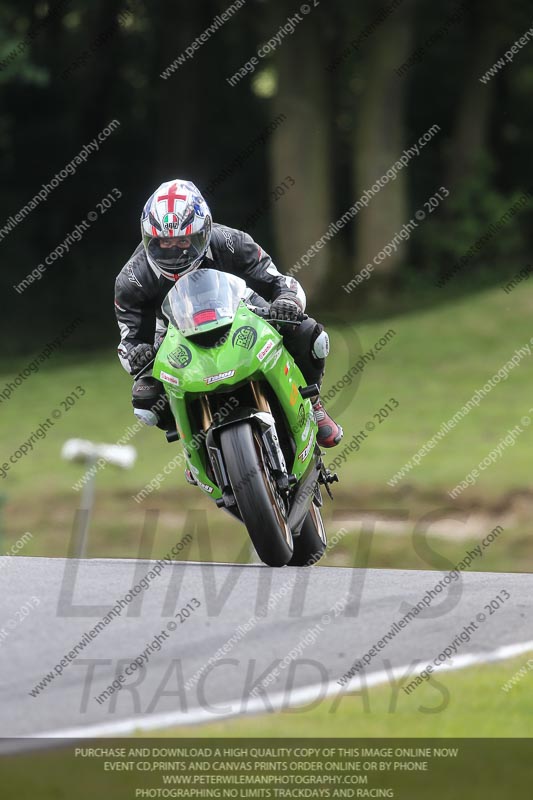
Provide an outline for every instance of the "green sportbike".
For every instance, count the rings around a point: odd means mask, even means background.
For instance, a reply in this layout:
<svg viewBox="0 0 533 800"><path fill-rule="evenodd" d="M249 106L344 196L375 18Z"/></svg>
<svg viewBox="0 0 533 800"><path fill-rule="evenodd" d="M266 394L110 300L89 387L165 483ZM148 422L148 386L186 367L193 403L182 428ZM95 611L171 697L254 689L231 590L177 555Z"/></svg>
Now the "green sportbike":
<svg viewBox="0 0 533 800"><path fill-rule="evenodd" d="M151 374L164 384L176 425L175 439L181 438L190 472L197 486L224 509L245 524L259 559L273 567L311 565L322 556L326 548L326 535L320 511L322 505L321 484L330 492L329 484L338 479L325 468L316 440L317 428L310 398L319 393L316 385L306 386L302 373L285 347L281 335L275 326L282 322L269 320L269 309L247 304L250 291L241 278L211 269L199 269L180 278L165 299L162 309L169 322L167 333L156 355Z"/></svg>

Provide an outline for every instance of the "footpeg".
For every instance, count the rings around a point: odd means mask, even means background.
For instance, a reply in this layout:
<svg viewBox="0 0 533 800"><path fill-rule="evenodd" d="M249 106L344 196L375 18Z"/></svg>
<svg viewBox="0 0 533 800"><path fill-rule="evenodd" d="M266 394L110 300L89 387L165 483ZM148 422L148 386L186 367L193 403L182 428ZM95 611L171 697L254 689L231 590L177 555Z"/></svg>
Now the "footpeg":
<svg viewBox="0 0 533 800"><path fill-rule="evenodd" d="M330 484L337 482L339 482L338 473L333 473L327 468L323 467L323 468L318 479L319 483L325 486L327 492L330 498L333 499L333 495L330 488Z"/></svg>
<svg viewBox="0 0 533 800"><path fill-rule="evenodd" d="M303 399L313 398L318 396L320 392L320 387L316 384L311 384L304 387L299 387L299 393Z"/></svg>

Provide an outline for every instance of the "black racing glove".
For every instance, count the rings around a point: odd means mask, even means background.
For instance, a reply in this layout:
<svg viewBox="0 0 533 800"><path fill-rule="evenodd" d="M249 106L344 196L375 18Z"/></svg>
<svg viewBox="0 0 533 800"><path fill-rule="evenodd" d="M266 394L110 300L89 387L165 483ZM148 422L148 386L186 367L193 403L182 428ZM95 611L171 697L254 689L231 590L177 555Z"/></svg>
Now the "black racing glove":
<svg viewBox="0 0 533 800"><path fill-rule="evenodd" d="M285 321L300 321L302 317L302 310L300 304L294 295L281 295L274 300L270 307L270 314L273 319Z"/></svg>
<svg viewBox="0 0 533 800"><path fill-rule="evenodd" d="M128 354L128 360L133 373L137 373L142 369L154 358L156 350L152 345L142 343L133 347Z"/></svg>

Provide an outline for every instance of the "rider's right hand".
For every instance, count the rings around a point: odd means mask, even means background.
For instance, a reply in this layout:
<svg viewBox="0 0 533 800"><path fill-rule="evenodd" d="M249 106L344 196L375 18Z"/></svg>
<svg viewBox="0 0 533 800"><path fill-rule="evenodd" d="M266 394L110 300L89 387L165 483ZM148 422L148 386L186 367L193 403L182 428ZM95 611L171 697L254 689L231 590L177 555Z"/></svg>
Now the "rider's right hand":
<svg viewBox="0 0 533 800"><path fill-rule="evenodd" d="M138 372L154 358L156 352L153 346L145 343L140 343L132 348L128 354L128 359L133 373L134 372Z"/></svg>

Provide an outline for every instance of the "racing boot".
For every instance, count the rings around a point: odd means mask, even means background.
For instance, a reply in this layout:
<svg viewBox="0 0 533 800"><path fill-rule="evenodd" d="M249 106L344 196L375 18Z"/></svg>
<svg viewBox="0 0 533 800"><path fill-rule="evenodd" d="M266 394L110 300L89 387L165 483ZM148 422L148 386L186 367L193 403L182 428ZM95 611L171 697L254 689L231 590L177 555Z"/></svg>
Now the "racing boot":
<svg viewBox="0 0 533 800"><path fill-rule="evenodd" d="M313 401L313 410L318 428L317 441L320 447L330 448L336 446L341 440L343 436L343 428L335 422L329 415L325 409L319 397Z"/></svg>

